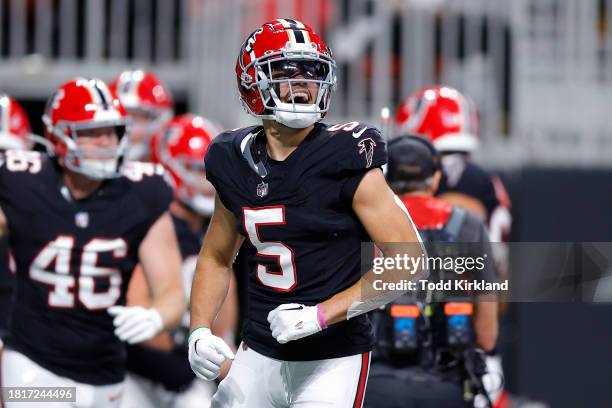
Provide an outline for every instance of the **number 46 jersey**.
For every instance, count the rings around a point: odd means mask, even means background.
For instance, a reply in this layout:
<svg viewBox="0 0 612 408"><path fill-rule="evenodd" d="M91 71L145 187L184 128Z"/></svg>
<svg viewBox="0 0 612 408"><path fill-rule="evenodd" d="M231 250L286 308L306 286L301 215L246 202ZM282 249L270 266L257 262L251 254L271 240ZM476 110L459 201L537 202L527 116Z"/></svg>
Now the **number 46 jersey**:
<svg viewBox="0 0 612 408"><path fill-rule="evenodd" d="M253 127L227 132L215 138L206 156L207 177L214 186L223 205L236 216L238 230L246 239L241 262L249 276L247 308L243 336L246 344L258 352L273 358L290 361L317 360L359 354L370 350L372 345L370 325L366 315L332 325L321 333L281 345L271 335L267 316L270 311L283 303L317 304L350 287L360 279L360 249L362 241L369 241L369 237L352 209L352 200L359 183L367 171L386 164L386 145L377 130L356 122L331 127L318 123L294 151L283 161L274 161L267 157L263 127Z"/></svg>
<svg viewBox="0 0 612 408"><path fill-rule="evenodd" d="M125 373L125 347L115 335L111 317L106 310L111 306L125 303L125 294L129 278L138 260L138 249L152 224L166 211L172 198L172 191L161 176L161 169L147 163L129 163L124 166L124 177L106 180L94 194L85 199L75 200L64 185L61 171L55 160L36 152L7 150L0 168L0 204L8 222L10 246L16 262L16 295L9 326L8 346L22 353L41 366L56 374L79 382L97 385L117 383L123 380Z"/></svg>

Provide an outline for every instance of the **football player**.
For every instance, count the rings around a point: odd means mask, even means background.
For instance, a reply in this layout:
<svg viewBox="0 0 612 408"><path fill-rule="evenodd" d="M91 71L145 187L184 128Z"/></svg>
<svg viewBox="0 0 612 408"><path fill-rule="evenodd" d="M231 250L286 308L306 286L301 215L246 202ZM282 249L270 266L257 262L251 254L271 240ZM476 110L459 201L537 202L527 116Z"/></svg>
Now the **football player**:
<svg viewBox="0 0 612 408"><path fill-rule="evenodd" d="M442 155L443 176L438 194L443 200L477 214L489 225L489 233L492 242L500 242L503 236L508 236L511 224L510 205L509 197L499 177L492 176L471 161L469 156L479 147L479 128L477 108L472 100L455 89L447 86L428 86L414 93L401 103L396 113L396 133L401 134L414 134L428 138Z"/></svg>
<svg viewBox="0 0 612 408"><path fill-rule="evenodd" d="M512 220L510 198L500 178L491 175L470 160L470 156L479 146L479 125L477 108L471 99L457 90L447 86L428 86L414 93L401 104L396 113L396 127L399 134L414 134L428 138L442 155L443 174L437 195L449 203L477 214L488 226L489 239L493 243L492 248L499 280L507 279L509 275L508 246L504 243L510 235ZM492 378L497 376L502 378L501 359L493 350L487 358L487 366ZM504 390L497 386L498 381L485 379L485 384L496 384L488 388L491 399L497 401L507 398ZM501 293L502 301L499 309L503 313L505 307Z"/></svg>
<svg viewBox="0 0 612 408"><path fill-rule="evenodd" d="M173 117L173 98L167 86L152 72L141 70L126 70L119 74L110 85L111 90L119 99L127 111L131 119L130 142L126 156L128 160L150 161L150 139Z"/></svg>
<svg viewBox="0 0 612 408"><path fill-rule="evenodd" d="M442 241L464 243L473 243L467 248L444 246L444 255L451 255L466 250L474 256L490 253L491 249L485 225L482 220L475 215L453 206L434 196L441 178L440 155L428 140L421 137L404 135L391 140L388 145L388 166L386 176L392 189L398 194L410 213L423 238L432 241ZM440 326L430 319L432 325L424 330L417 330L418 342L421 348L413 353L405 351L390 352L396 345L385 332L385 325L379 325L379 355L373 361L370 378L370 391L366 397L366 406L380 408L403 407L462 407L471 406L464 388L463 376L459 371L464 364L437 344L434 348L426 333L430 331L434 339L440 337ZM498 331L497 308L494 294L472 294L453 292L453 300L474 302L475 310L473 314L474 346L490 352L495 346ZM467 272L462 278L495 282L494 263L486 261L483 269ZM421 307L436 309L436 302L449 302L449 292L436 292ZM442 270L436 270L436 280L444 279ZM441 256L441 247L430 249ZM415 297L408 297L403 301L414 302Z"/></svg>
<svg viewBox="0 0 612 408"><path fill-rule="evenodd" d="M39 152L10 150L5 153L0 170L0 232L8 237L16 263L16 289L8 336L2 358L1 376L4 387L76 387L76 406L118 407L125 373L125 343L138 343L178 324L185 310L180 274L180 256L170 215L167 210L172 198L172 191L162 177L163 169L147 163L131 163L119 172L127 142L125 110L101 80L77 78L62 85L48 101L43 119L55 156L49 157ZM127 283L136 263L141 263L154 300L149 308L124 306ZM7 406L27 404L5 402Z"/></svg>
<svg viewBox="0 0 612 408"><path fill-rule="evenodd" d="M31 130L29 120L26 113L16 100L5 94L0 94L0 153L10 149L30 149L32 144L29 138ZM6 334L13 284L13 277L9 265L10 261L8 247L8 239L2 236L0 239L0 351L2 348L2 339Z"/></svg>
<svg viewBox="0 0 612 408"><path fill-rule="evenodd" d="M261 125L226 132L215 138L206 155L206 175L216 189L215 209L197 263L191 294L191 334L189 340L189 360L197 376L210 380L217 378L223 361L234 358L229 374L220 384L211 407L325 406L344 407L361 406L369 367L369 353L373 344L370 323L365 313L393 299L402 293L373 293L369 282L361 276L361 242L374 241L386 255L423 256L423 251L417 233L400 201L387 186L381 168L386 163L386 145L378 130L357 122L329 126L319 123L329 108L331 94L336 84L336 66L328 47L310 27L296 20L278 19L265 24L250 35L241 48L236 66L236 72L241 100L248 113L264 121ZM250 274L248 300L242 344L235 356L225 341L212 333L211 328L228 290L234 257L243 240ZM409 243L394 252L385 242ZM420 269L406 279L423 275Z"/></svg>
<svg viewBox="0 0 612 408"><path fill-rule="evenodd" d="M176 117L151 139L151 156L154 163L161 163L172 177L175 197L170 207L170 211L176 232L183 261L182 274L185 292L190 292L197 257L205 230L213 211L214 199L214 188L206 179L203 159L212 140L221 131L217 126L200 116L185 114ZM165 333L145 343L128 347L128 372L122 408L164 407L208 407L215 389L214 384L197 378L191 369L187 357L187 341L189 330L189 315L185 314L182 326L170 335ZM216 335L223 337L233 348L237 317L237 296L233 279L230 291L212 331ZM150 300L146 284L138 268L129 284L128 303L147 305Z"/></svg>

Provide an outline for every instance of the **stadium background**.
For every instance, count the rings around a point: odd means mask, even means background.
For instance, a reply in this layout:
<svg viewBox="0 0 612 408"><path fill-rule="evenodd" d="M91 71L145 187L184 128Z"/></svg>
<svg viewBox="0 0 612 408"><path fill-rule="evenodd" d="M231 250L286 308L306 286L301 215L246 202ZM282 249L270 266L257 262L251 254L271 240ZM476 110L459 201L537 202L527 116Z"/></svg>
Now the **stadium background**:
<svg viewBox="0 0 612 408"><path fill-rule="evenodd" d="M481 148L474 158L487 169L501 173L511 193L514 220L511 241L586 242L611 240L612 114L612 0L123 0L0 0L0 90L18 99L29 113L34 132L42 135L41 117L46 99L59 84L74 76L96 76L109 80L124 68L148 67L170 85L177 102L177 113L190 111L215 120L230 129L253 122L238 104L234 70L235 58L242 39L263 22L278 17L292 17L308 23L326 39L339 63L339 84L326 123L358 120L379 125L381 107L395 107L404 96L424 85L439 83L451 85L470 95L480 108ZM554 407L611 406L610 381L612 322L611 291L600 302L511 304L504 318L499 344L503 354L508 390ZM612 270L606 265L596 284L611 282ZM520 275L521 259L513 259L512 273Z"/></svg>

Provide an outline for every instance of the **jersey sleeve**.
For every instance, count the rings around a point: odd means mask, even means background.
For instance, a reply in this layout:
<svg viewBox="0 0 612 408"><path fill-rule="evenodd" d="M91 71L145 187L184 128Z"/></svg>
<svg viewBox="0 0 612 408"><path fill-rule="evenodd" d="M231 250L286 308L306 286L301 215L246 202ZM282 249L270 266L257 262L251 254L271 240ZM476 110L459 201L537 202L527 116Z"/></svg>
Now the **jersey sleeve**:
<svg viewBox="0 0 612 408"><path fill-rule="evenodd" d="M225 194L223 179L223 175L227 172L232 171L229 167L231 162L229 153L233 147L233 132L229 131L221 134L214 138L207 152L204 160L205 164L206 178L213 186L219 198L225 207L230 210L229 201Z"/></svg>
<svg viewBox="0 0 612 408"><path fill-rule="evenodd" d="M219 180L218 176L220 171L220 166L221 160L218 160L218 156L222 153L219 144L214 141L209 147L205 156L204 160L205 164L206 176L207 180L214 186L217 191L219 190Z"/></svg>
<svg viewBox="0 0 612 408"><path fill-rule="evenodd" d="M337 163L337 171L339 176L346 178L341 191L342 198L347 204L351 204L355 193L364 175L372 168L380 168L387 163L387 152L386 143L378 129L371 127L361 128L357 126L356 131L336 135L333 137L343 138L340 152Z"/></svg>
<svg viewBox="0 0 612 408"><path fill-rule="evenodd" d="M147 211L148 217L147 217L149 226L153 225L162 214L167 211L173 199L173 192L169 175L160 164L132 162L125 164L121 172L134 184L134 188L142 200Z"/></svg>
<svg viewBox="0 0 612 408"><path fill-rule="evenodd" d="M28 181L34 176L37 176L42 170L44 157L40 152L24 150L8 150L0 154L0 206L9 202L16 205L16 190L27 190Z"/></svg>
<svg viewBox="0 0 612 408"><path fill-rule="evenodd" d="M482 169L473 163L467 161L463 171L455 182L451 184L451 179L456 178L456 175L452 175L453 171L452 165L445 165L443 160L443 176L437 195L447 192L455 192L462 193L475 198L483 204L487 213L487 218L489 218L494 210L499 204L495 188L491 176Z"/></svg>

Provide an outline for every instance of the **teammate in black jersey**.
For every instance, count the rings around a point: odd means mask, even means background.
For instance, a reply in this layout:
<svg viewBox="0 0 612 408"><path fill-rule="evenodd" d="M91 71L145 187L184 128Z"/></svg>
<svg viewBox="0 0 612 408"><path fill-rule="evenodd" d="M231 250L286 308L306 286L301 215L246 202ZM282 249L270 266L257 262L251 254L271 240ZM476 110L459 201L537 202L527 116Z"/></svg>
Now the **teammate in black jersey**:
<svg viewBox="0 0 612 408"><path fill-rule="evenodd" d="M31 129L28 117L24 110L16 100L5 94L0 94L0 153L10 149L27 149L31 148L32 143L30 139ZM5 236L0 238L0 353L2 349L2 339L6 334L14 283L14 268L11 268L11 261L9 253L8 240Z"/></svg>
<svg viewBox="0 0 612 408"><path fill-rule="evenodd" d="M175 198L170 206L170 210L183 260L182 273L183 282L186 293L190 292L198 253L201 247L203 235L213 211L215 188L206 180L203 158L212 140L221 130L205 118L191 114L184 114L174 118L151 139L151 157L154 163L161 163L172 177ZM187 357L187 340L189 332L189 316L186 312L180 327L171 333L164 333L149 341L128 347L128 371L122 408L164 407L188 408L208 407L216 388L215 384L197 378L191 369ZM230 291L212 331L233 346L238 312L235 285L231 285ZM128 293L128 304L148 305L149 295L143 275L138 268L133 275Z"/></svg>
<svg viewBox="0 0 612 408"><path fill-rule="evenodd" d="M442 155L443 175L437 195L453 205L459 206L480 216L484 222L488 224L491 242L499 242L509 234L511 225L510 202L508 195L499 177L492 176L470 160L470 156L479 146L479 125L477 108L471 99L452 87L444 86L428 86L415 92L400 104L396 113L396 134L411 134L427 137Z"/></svg>
<svg viewBox="0 0 612 408"><path fill-rule="evenodd" d="M179 323L185 309L180 274L180 257L170 215L166 212L173 193L162 177L163 169L150 164L130 163L119 171L126 143L124 110L101 80L77 78L61 86L49 100L43 119L54 157L31 151L7 151L0 166L0 231L7 236L16 262L17 278L15 302L9 326L10 332L2 358L2 386L7 387L76 387L76 406L118 407L125 373L125 343L137 343ZM142 264L154 298L150 308L124 307L126 287L131 273L137 263Z"/></svg>
<svg viewBox="0 0 612 408"><path fill-rule="evenodd" d="M380 304L381 299L361 295L368 292L360 270L361 241L418 243L418 236L398 199L387 186L380 168L386 161L386 146L378 130L357 122L328 126L318 123L328 109L330 96L335 84L335 65L328 47L311 28L295 20L279 19L260 27L243 44L236 67L241 98L248 112L263 120L263 125L227 132L215 138L206 156L206 175L218 192L215 210L198 261L192 289L191 318L192 333L189 342L189 356L192 367L199 377L216 379L221 363L234 355L223 340L211 334L210 329L227 291L232 262L240 244L246 240L245 256L250 267L250 281L243 341L228 375L221 383L212 403L213 407L362 406L372 344L371 327L365 313ZM421 256L421 245L411 245L410 256Z"/></svg>

